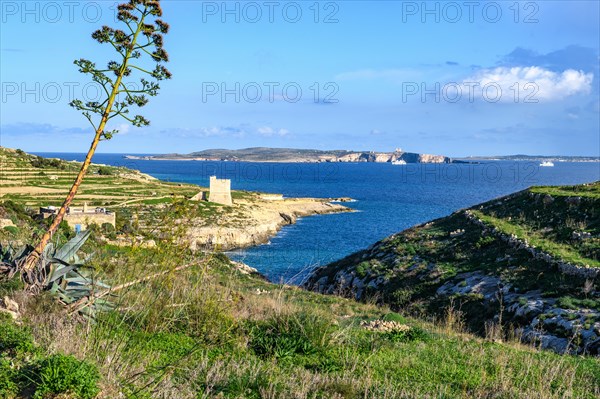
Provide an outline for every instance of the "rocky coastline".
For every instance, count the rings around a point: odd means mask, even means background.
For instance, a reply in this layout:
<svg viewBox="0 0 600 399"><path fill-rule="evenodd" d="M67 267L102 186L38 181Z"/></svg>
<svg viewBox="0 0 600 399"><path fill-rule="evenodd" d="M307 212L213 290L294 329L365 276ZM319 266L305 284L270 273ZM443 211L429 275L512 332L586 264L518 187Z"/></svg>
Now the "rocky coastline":
<svg viewBox="0 0 600 399"><path fill-rule="evenodd" d="M353 212L351 209L336 202L348 202L349 199L288 198L287 198L276 201L260 201L252 200L236 201L235 205L239 215L235 223L229 222L226 215L217 222L206 225L200 217L188 221L187 233L182 241L193 250L212 250L225 251L244 248L268 243L284 226L295 224L299 218L311 216L347 212Z"/></svg>
<svg viewBox="0 0 600 399"><path fill-rule="evenodd" d="M398 162L410 164L415 163L452 163L451 159L445 156L407 152L398 149L392 152L358 151L345 151L339 150L329 151L262 148L251 148L239 150L207 150L185 154L167 154L139 156L135 155L125 155L126 159L140 160L173 161L218 161L251 162L296 163L317 163L326 162L335 163L339 162L348 163L370 162L375 163L389 163Z"/></svg>

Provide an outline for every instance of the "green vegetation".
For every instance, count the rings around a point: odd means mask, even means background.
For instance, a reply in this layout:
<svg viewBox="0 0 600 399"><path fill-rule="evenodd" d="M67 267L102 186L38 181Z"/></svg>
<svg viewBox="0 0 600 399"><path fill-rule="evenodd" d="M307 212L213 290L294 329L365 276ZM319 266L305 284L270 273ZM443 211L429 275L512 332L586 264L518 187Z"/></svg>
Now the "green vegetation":
<svg viewBox="0 0 600 399"><path fill-rule="evenodd" d="M528 191L539 194L546 194L555 197L584 197L594 199L600 198L600 193L598 189L597 184L591 184L587 185L563 186L555 186L533 187Z"/></svg>
<svg viewBox="0 0 600 399"><path fill-rule="evenodd" d="M31 165L35 168L51 168L63 170L66 169L66 163L59 159L45 158L38 156L34 156L30 161ZM20 155L25 154L21 151L21 153L17 153Z"/></svg>
<svg viewBox="0 0 600 399"><path fill-rule="evenodd" d="M40 361L34 373L33 382L37 387L32 399L42 399L52 395L67 393L73 394L75 398L88 399L92 399L96 397L100 390L97 385L98 380L100 376L96 368L88 363L80 361L71 356L57 355L53 355Z"/></svg>
<svg viewBox="0 0 600 399"><path fill-rule="evenodd" d="M600 267L600 260L585 258L571 245L561 243L543 238L540 234L533 230L527 229L527 227L487 215L481 212L473 211L474 215L478 217L491 227L494 227L503 233L509 235L514 235L519 239L524 240L533 246L542 250L557 259L561 259L575 264L587 266Z"/></svg>
<svg viewBox="0 0 600 399"><path fill-rule="evenodd" d="M80 260L94 254L87 264L95 282L104 281L114 289L92 319L58 304L51 291L32 297L18 279L0 278L0 299L6 296L20 304L16 321L0 314L0 398L207 398L423 398L595 398L600 396L600 359L556 354L521 344L518 337L485 338L483 323L497 311L483 306L481 294L456 295L448 300L435 295L438 287L455 278L466 285L466 279L456 275L477 271L489 276L499 276L523 293L538 288L566 309L599 309L598 300L585 280L559 274L544 262L509 247L474 225L468 225L462 212L412 229L382 241L378 255L362 258L363 252L324 271L332 274L337 266L352 265L359 276L388 282L381 290L367 290L363 303L267 282L259 276L244 274L222 254L194 252L180 246L187 217L201 217L207 225L228 218L235 224L245 220L240 208L184 200L198 192L198 187L158 182L122 168L112 168L112 176L92 175L82 187L81 197L96 195L117 209L117 229L105 225L94 227L89 240L76 252ZM544 227L552 227L538 236L557 245L572 245L571 250L583 258L595 260L598 210L593 194L574 202L570 196L543 201L547 193L518 194L502 205L491 202L475 209L482 214L538 234ZM6 194L0 207L0 217L12 220L19 232L0 230L4 262L10 258L7 248L17 240L27 244L33 230L44 227L32 218L35 207L52 196L41 193L27 196ZM149 232L158 238L156 247L118 246L105 242L99 237L132 236ZM25 177L26 187L65 189L69 178L49 179L58 172L43 168L44 176ZM8 179L27 170L30 156L2 149L0 155L11 161ZM379 320L398 323L404 328L377 331L364 326ZM59 248L74 232L65 229L54 237ZM589 232L593 238L573 241L573 232ZM256 194L241 192L238 198L253 204ZM581 320L586 329L598 321L592 316ZM63 173L73 173L78 168L67 161ZM539 317L540 321L556 316L549 312ZM96 283L95 293L104 288Z"/></svg>
<svg viewBox="0 0 600 399"><path fill-rule="evenodd" d="M101 314L94 324L67 314L46 295L35 297L20 294L20 287L6 280L0 286L21 304L23 327L3 318L1 330L3 359L0 380L6 398L13 398L24 389L34 390L38 396L67 391L74 397L93 397L99 387L98 398L126 397L131 398L261 398L268 394L271 398L361 398L365 397L394 398L408 397L485 398L493 394L500 398L595 398L600 392L600 363L598 359L564 356L538 351L513 341L501 344L477 338L458 329L451 316L432 323L394 313L387 308L309 292L293 287L271 284L255 276L242 274L223 255L194 253L167 242L156 248L100 246L91 248L96 254L90 264L114 286L161 274L114 293L115 309ZM404 329L378 332L365 329L361 324L382 319L408 326Z"/></svg>
<svg viewBox="0 0 600 399"><path fill-rule="evenodd" d="M331 282L339 272L354 275L362 280L365 287L360 298L388 304L394 309L418 316L426 315L442 318L446 317L448 307L460 312L468 329L477 334L486 335L489 322L507 310L499 307L495 295L505 295L494 284L490 288L492 301L479 293L438 295L438 291L445 283L456 290L471 289L465 278L473 276L511 286L508 295L535 291L545 298L554 298L567 309L598 309L597 280L562 274L556 265L533 257L527 251L510 245L491 232L491 227L507 235L512 234L549 254L553 260L595 267L600 267L600 182L570 187L537 187L476 206L469 211L490 227L486 231L481 227L468 221L463 211L402 232L377 243L373 250L359 252L319 270L312 278L313 283L324 276ZM338 292L344 295L353 295L353 291L342 287ZM551 196L556 192L576 194L574 196ZM369 282L381 282L376 289L368 288ZM517 303L524 307L527 303L527 299L522 297ZM593 322L585 322L589 329Z"/></svg>
<svg viewBox="0 0 600 399"><path fill-rule="evenodd" d="M109 167L103 166L102 166L97 170L98 175L105 176L111 176L113 173L113 169Z"/></svg>
<svg viewBox="0 0 600 399"><path fill-rule="evenodd" d="M92 399L96 397L99 392L98 383L100 376L96 367L87 362L78 360L73 357L60 354L48 355L35 343L30 329L17 326L11 321L4 317L0 319L0 398L24 397L24 393L30 393L26 397L41 399L67 393L69 398Z"/></svg>

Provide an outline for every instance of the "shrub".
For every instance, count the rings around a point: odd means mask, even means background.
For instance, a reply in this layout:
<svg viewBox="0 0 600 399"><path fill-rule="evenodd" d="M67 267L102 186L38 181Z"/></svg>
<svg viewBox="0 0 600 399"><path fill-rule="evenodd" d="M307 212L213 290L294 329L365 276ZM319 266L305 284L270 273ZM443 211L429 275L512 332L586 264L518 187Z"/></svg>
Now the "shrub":
<svg viewBox="0 0 600 399"><path fill-rule="evenodd" d="M394 291L390 294L389 302L393 307L398 308L403 308L409 305L411 301L413 295L413 291L409 289L403 289L399 289Z"/></svg>
<svg viewBox="0 0 600 399"><path fill-rule="evenodd" d="M55 395L67 393L72 394L77 398L84 399L93 399L100 391L97 385L99 374L96 368L88 363L78 360L72 356L67 356L58 354L49 357L41 361L35 369L33 378L33 382L37 385L32 399L42 399L50 395Z"/></svg>
<svg viewBox="0 0 600 399"><path fill-rule="evenodd" d="M317 316L305 313L277 316L265 321L258 322L250 329L250 346L259 357L273 357L277 359L285 359L297 355L312 355L323 352L328 348L332 340L333 326L327 321Z"/></svg>
<svg viewBox="0 0 600 399"><path fill-rule="evenodd" d="M65 169L66 167L64 162L58 159L49 159L37 156L35 156L30 162L33 167L38 168L50 168Z"/></svg>
<svg viewBox="0 0 600 399"><path fill-rule="evenodd" d="M4 355L15 356L34 351L35 348L31 334L23 328L15 325L10 321L0 321L0 355Z"/></svg>
<svg viewBox="0 0 600 399"><path fill-rule="evenodd" d="M18 384L15 381L16 378L15 373L11 366L10 361L1 357L0 358L0 398L10 398L15 397L19 390Z"/></svg>
<svg viewBox="0 0 600 399"><path fill-rule="evenodd" d="M111 224L109 223L103 223L101 226L101 228L102 232L107 234L112 233L116 231L115 227Z"/></svg>
<svg viewBox="0 0 600 399"><path fill-rule="evenodd" d="M424 341L428 340L429 336L427 332L421 328L412 326L408 329L396 329L383 333L383 336L387 339L393 342L399 342Z"/></svg>
<svg viewBox="0 0 600 399"><path fill-rule="evenodd" d="M103 166L98 169L98 174L101 175L105 176L109 176L113 175L113 171L112 169L108 167Z"/></svg>
<svg viewBox="0 0 600 399"><path fill-rule="evenodd" d="M16 235L20 232L19 231L18 227L14 226L6 226L3 229L12 235Z"/></svg>
<svg viewBox="0 0 600 399"><path fill-rule="evenodd" d="M475 247L479 249L489 245L493 243L495 240L496 239L492 236L481 236L483 237L479 237L478 241L476 242Z"/></svg>
<svg viewBox="0 0 600 399"><path fill-rule="evenodd" d="M68 240L74 237L75 236L75 232L64 219L59 225L58 232L59 230L60 234L64 237L64 239ZM48 220L52 220L49 217Z"/></svg>
<svg viewBox="0 0 600 399"><path fill-rule="evenodd" d="M370 263L366 261L364 261L362 262L356 266L356 274L359 278L363 278L366 277L367 273L370 269Z"/></svg>
<svg viewBox="0 0 600 399"><path fill-rule="evenodd" d="M385 314L382 318L382 320L387 321L392 321L400 323L405 323L407 322L406 318L399 314L394 312L392 312Z"/></svg>
<svg viewBox="0 0 600 399"><path fill-rule="evenodd" d="M8 278L0 279L0 297L4 297L6 295L11 295L13 292L21 290L25 287L19 276L15 276L9 279ZM3 248L0 248L0 252L1 250Z"/></svg>

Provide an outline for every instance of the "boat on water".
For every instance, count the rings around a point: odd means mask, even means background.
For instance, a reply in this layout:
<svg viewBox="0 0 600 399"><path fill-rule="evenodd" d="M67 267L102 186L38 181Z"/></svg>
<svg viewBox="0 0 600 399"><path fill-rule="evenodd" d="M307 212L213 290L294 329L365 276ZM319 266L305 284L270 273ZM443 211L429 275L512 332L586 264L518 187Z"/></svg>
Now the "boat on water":
<svg viewBox="0 0 600 399"><path fill-rule="evenodd" d="M541 165L538 166L545 167L553 167L554 165L555 164L551 161L545 161L539 164Z"/></svg>
<svg viewBox="0 0 600 399"><path fill-rule="evenodd" d="M396 161L392 161L392 165L406 165L407 163L406 161L402 160L394 160Z"/></svg>

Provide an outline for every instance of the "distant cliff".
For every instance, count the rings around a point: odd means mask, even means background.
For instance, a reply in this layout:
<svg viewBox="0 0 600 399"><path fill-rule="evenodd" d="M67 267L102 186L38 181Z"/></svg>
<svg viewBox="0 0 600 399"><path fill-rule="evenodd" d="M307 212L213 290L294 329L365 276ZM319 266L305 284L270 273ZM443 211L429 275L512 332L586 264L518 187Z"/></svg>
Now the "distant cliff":
<svg viewBox="0 0 600 399"><path fill-rule="evenodd" d="M401 161L408 163L447 163L451 162L450 158L440 155L421 154L401 151L386 152L353 151L339 150L323 151L319 150L255 147L237 150L212 149L186 154L167 154L148 156L125 156L130 159L161 160L187 160L220 161L265 162L379 162L384 163L388 162Z"/></svg>

